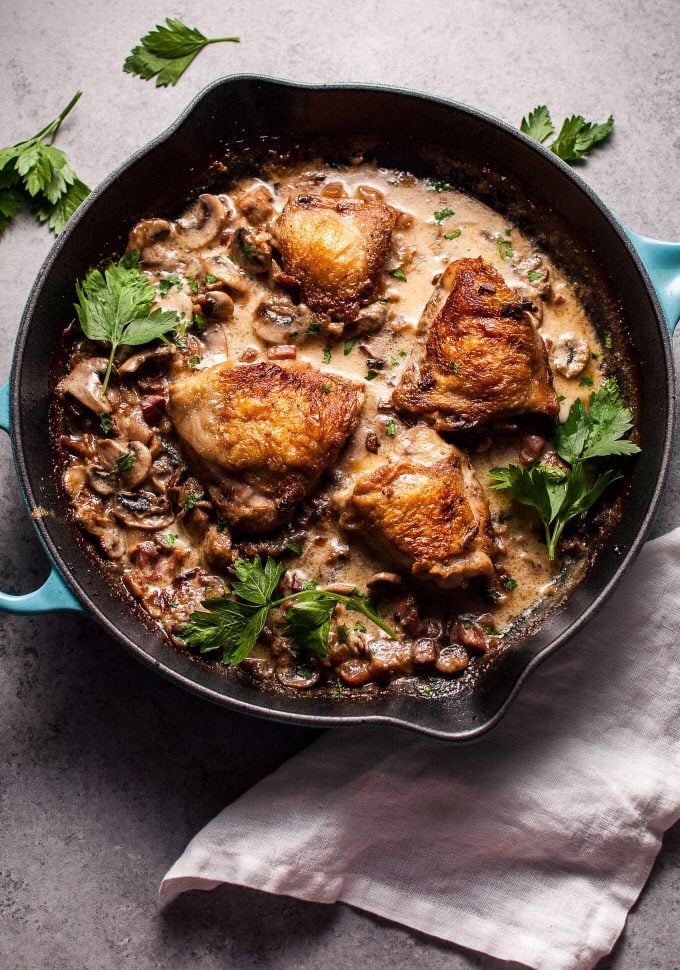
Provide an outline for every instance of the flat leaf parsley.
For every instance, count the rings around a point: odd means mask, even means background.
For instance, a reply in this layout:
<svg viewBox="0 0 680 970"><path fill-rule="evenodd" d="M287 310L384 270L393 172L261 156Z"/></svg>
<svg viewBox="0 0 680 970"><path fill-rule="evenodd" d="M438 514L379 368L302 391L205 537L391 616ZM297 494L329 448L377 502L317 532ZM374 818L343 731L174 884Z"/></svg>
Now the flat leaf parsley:
<svg viewBox="0 0 680 970"><path fill-rule="evenodd" d="M590 150L600 144L612 133L614 126L614 118L610 115L606 122L602 123L587 122L582 115L573 115L563 121L561 128L548 148L566 162L572 162L585 158ZM548 108L543 104L533 109L521 122L520 130L541 143L545 143L556 130L552 122Z"/></svg>
<svg viewBox="0 0 680 970"><path fill-rule="evenodd" d="M344 603L347 609L364 615L392 638L397 634L375 613L366 597L356 591L350 595L342 595L315 588L310 588L282 597L275 594L286 567L270 558L263 564L259 556L251 559L238 559L233 563L236 579L224 595L203 601L204 610L192 612L189 622L178 634L187 644L203 653L222 649L221 663L234 666L242 662L253 649L264 627L271 608L284 606L285 612L284 635L290 638L298 649L319 657L327 656L330 627L334 610L339 603Z"/></svg>
<svg viewBox="0 0 680 970"><path fill-rule="evenodd" d="M609 380L596 392L590 394L588 409L579 399L573 404L566 422L558 427L555 442L556 453L572 467L566 469L552 465L538 464L528 468L514 465L490 469L491 486L498 490L507 490L516 502L536 509L543 522L550 560L555 560L557 544L567 523L591 508L609 485L623 476L616 468L603 469L599 459L630 455L641 451L637 445L623 438L633 427L632 413L624 404L615 381Z"/></svg>
<svg viewBox="0 0 680 970"><path fill-rule="evenodd" d="M240 43L240 38L235 36L230 37L208 38L197 29L189 27L177 19L166 18L165 25L159 25L141 38L140 45L136 46L124 62L123 71L138 76L145 80L155 77L157 87L172 85L174 86L202 49L211 44L226 42Z"/></svg>
<svg viewBox="0 0 680 970"><path fill-rule="evenodd" d="M33 211L41 222L46 222L53 233L58 234L73 213L90 192L89 187L76 176L65 153L53 145L62 124L83 93L79 90L60 114L35 135L8 148L0 149L0 236L24 205Z"/></svg>
<svg viewBox="0 0 680 970"><path fill-rule="evenodd" d="M102 272L98 269L91 270L83 282L76 285L77 301L75 307L80 325L88 339L110 343L110 355L102 389L102 394L108 386L117 348L122 345L136 346L146 344L176 328L178 324L177 312L158 309L151 309L157 298L157 291L140 267L138 252L133 251L125 254L118 262L111 262Z"/></svg>

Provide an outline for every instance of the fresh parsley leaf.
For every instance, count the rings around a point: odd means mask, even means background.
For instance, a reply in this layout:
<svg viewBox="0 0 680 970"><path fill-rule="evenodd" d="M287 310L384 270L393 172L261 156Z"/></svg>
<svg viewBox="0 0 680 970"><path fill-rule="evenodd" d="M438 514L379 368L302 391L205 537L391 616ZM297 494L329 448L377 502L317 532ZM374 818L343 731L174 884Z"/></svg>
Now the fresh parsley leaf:
<svg viewBox="0 0 680 970"><path fill-rule="evenodd" d="M458 238L462 232L461 228L457 228L451 231L444 234L444 238L448 240L452 240Z"/></svg>
<svg viewBox="0 0 680 970"><path fill-rule="evenodd" d="M358 632L362 633L366 633L367 629L365 625L361 622L357 622L356 624L355 622L355 630Z"/></svg>
<svg viewBox="0 0 680 970"><path fill-rule="evenodd" d="M127 452L116 459L116 464L119 472L125 472L130 470L134 462L134 456L131 452Z"/></svg>
<svg viewBox="0 0 680 970"><path fill-rule="evenodd" d="M497 240L499 254L503 260L513 257L513 250L511 240L502 237Z"/></svg>
<svg viewBox="0 0 680 970"><path fill-rule="evenodd" d="M348 610L362 613L394 639L396 634L380 618L371 607L367 598L356 592L348 596L317 590L312 582L303 591L275 599L276 590L286 567L269 558L264 565L258 556L251 560L238 559L233 563L237 578L232 585L231 595L208 599L202 603L204 610L192 613L190 621L180 632L180 636L191 646L203 653L224 647L222 662L232 665L240 663L252 650L266 622L269 610L286 604L284 635L289 636L297 648L322 657L327 655L330 626L335 607L342 601Z"/></svg>
<svg viewBox="0 0 680 970"><path fill-rule="evenodd" d="M374 380L375 378L379 376L377 371L370 369L369 369L366 374L365 376L365 380L370 381Z"/></svg>
<svg viewBox="0 0 680 970"><path fill-rule="evenodd" d="M541 143L545 142L550 135L554 133L554 129L548 108L544 105L539 105L530 112L528 116L521 121L520 130Z"/></svg>
<svg viewBox="0 0 680 970"><path fill-rule="evenodd" d="M162 537L164 542L173 547L178 537L176 534L169 533L171 534L166 534Z"/></svg>
<svg viewBox="0 0 680 970"><path fill-rule="evenodd" d="M580 378L579 386L584 387L593 387L593 379L588 374Z"/></svg>
<svg viewBox="0 0 680 970"><path fill-rule="evenodd" d="M358 337L354 337L349 339L345 341L343 351L344 355L347 356L350 354L359 339Z"/></svg>
<svg viewBox="0 0 680 970"><path fill-rule="evenodd" d="M218 282L218 277L213 274L205 274L204 280L207 285L212 285Z"/></svg>
<svg viewBox="0 0 680 970"><path fill-rule="evenodd" d="M390 275L400 280L400 281L407 282L407 277L402 268L397 268L390 271Z"/></svg>
<svg viewBox="0 0 680 970"><path fill-rule="evenodd" d="M138 346L151 342L177 326L178 316L176 311L151 310L156 300L156 290L140 267L138 253L133 251L124 255L119 261L110 263L103 272L97 269L91 270L83 282L76 284L77 301L75 308L81 328L90 340L108 342L111 348L108 364L102 388L102 394L107 389L117 349L120 345Z"/></svg>
<svg viewBox="0 0 680 970"><path fill-rule="evenodd" d="M99 416L99 420L102 431L106 434L110 433L113 427L113 422L110 414L106 412L102 412Z"/></svg>
<svg viewBox="0 0 680 970"><path fill-rule="evenodd" d="M187 278L187 284L190 290L194 295L198 294L200 289L200 285L197 279L193 278Z"/></svg>
<svg viewBox="0 0 680 970"><path fill-rule="evenodd" d="M136 46L124 62L123 69L126 73L138 76L145 80L155 77L157 87L175 85L184 72L203 48L211 44L225 42L240 43L240 37L222 37L209 39L197 29L189 27L177 19L166 18L165 25L159 25L141 38L140 45Z"/></svg>
<svg viewBox="0 0 680 970"><path fill-rule="evenodd" d="M448 207L441 210L434 212L434 217L437 223L440 223L451 216L455 215L454 210Z"/></svg>
<svg viewBox="0 0 680 970"><path fill-rule="evenodd" d="M189 360L189 365L191 368L195 368L200 364L201 360L202 359L198 356L194 355Z"/></svg>
<svg viewBox="0 0 680 970"><path fill-rule="evenodd" d="M563 459L571 464L609 456L630 455L638 453L641 448L623 437L633 428L633 415L622 399L615 380L605 381L598 391L590 393L588 410L581 400L576 400L572 406L566 422L558 427L555 442L556 451Z"/></svg>
<svg viewBox="0 0 680 970"><path fill-rule="evenodd" d="M322 350L322 362L326 365L331 363L332 351L330 345L326 344Z"/></svg>
<svg viewBox="0 0 680 970"><path fill-rule="evenodd" d="M166 297L173 287L180 292L183 286L183 279L176 274L172 274L160 280L158 286L161 297Z"/></svg>
<svg viewBox="0 0 680 970"><path fill-rule="evenodd" d="M572 162L586 157L589 151L609 137L614 127L614 119L612 115L603 123L588 122L582 115L573 115L563 121L561 128L549 147L552 152L565 161ZM548 109L543 105L534 109L527 118L523 118L520 127L521 131L543 144L555 131Z"/></svg>
<svg viewBox="0 0 680 970"><path fill-rule="evenodd" d="M510 577L506 577L503 583L506 590L511 591L515 590L518 585L517 581Z"/></svg>
<svg viewBox="0 0 680 970"><path fill-rule="evenodd" d="M320 332L320 325L317 323L312 323L307 327L306 334L312 336L317 336Z"/></svg>
<svg viewBox="0 0 680 970"><path fill-rule="evenodd" d="M426 187L428 191L435 191L433 192L441 193L453 190L453 186L445 181L429 179L426 182Z"/></svg>
<svg viewBox="0 0 680 970"><path fill-rule="evenodd" d="M63 122L83 93L78 91L63 111L52 121L31 138L4 149L0 149L0 235L6 229L24 204L56 233L60 231L73 213L90 192L89 188L76 176L65 153L53 144Z"/></svg>
<svg viewBox="0 0 680 970"><path fill-rule="evenodd" d="M183 503L183 510L186 512L190 511L195 508L197 504L200 500L202 496L201 493L189 492L186 496Z"/></svg>
<svg viewBox="0 0 680 970"><path fill-rule="evenodd" d="M302 546L295 543L289 542L285 544L285 550L296 556L301 556L303 551Z"/></svg>
<svg viewBox="0 0 680 970"><path fill-rule="evenodd" d="M531 282L536 282L540 281L544 279L544 275L540 272L531 270L527 272L527 279Z"/></svg>
<svg viewBox="0 0 680 970"><path fill-rule="evenodd" d="M386 434L391 437L395 436L396 432L396 425L394 419L390 418L387 423L386 428Z"/></svg>

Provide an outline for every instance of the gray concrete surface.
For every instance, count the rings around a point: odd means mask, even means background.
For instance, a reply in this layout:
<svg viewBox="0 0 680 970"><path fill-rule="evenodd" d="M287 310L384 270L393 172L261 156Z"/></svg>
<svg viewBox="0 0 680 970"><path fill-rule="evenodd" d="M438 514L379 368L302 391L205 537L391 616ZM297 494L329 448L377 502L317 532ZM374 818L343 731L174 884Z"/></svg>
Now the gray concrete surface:
<svg viewBox="0 0 680 970"><path fill-rule="evenodd" d="M114 970L263 967L332 970L336 968L499 968L508 964L444 945L341 906L312 905L230 887L208 894L187 895L160 909L155 892L161 876L197 829L222 807L314 736L313 732L249 720L211 707L150 674L83 617L1 618L0 717L0 969L5 970ZM464 100L515 124L535 103L548 102L557 118L577 110L598 120L616 114L616 137L583 168L584 176L630 227L659 237L680 239L680 98L677 63L680 28L676 0L576 0L540 3L528 0L310 2L160 2L103 4L87 0L27 0L11 6L4 0L0 49L0 143L9 144L44 125L80 86L86 93L59 139L80 175L93 185L135 149L164 128L209 80L233 72L262 72L307 81L356 80L394 83ZM669 832L647 886L613 955L600 966L622 970L680 967L680 825ZM243 43L208 48L174 89L160 90L120 72L125 54L149 27L170 13L212 34L241 33ZM52 241L46 230L22 218L0 243L0 379L5 379L22 303ZM45 575L45 564L18 495L6 441L0 443L0 589L28 591ZM658 534L680 523L680 471L677 464L656 527Z"/></svg>

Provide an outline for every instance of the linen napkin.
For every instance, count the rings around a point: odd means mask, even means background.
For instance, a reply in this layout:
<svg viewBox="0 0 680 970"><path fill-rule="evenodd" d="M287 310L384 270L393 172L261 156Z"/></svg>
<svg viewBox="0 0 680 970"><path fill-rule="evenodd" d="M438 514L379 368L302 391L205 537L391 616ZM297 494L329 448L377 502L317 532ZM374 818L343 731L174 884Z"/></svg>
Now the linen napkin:
<svg viewBox="0 0 680 970"><path fill-rule="evenodd" d="M399 732L365 728L328 732L228 807L195 837L161 883L163 895L229 882L318 902L342 901L439 938L542 970L586 970L611 950L650 871L664 832L680 815L680 659L678 625L680 614L680 533L680 529L649 543L600 615L534 673L498 729L475 744L458 748Z"/></svg>

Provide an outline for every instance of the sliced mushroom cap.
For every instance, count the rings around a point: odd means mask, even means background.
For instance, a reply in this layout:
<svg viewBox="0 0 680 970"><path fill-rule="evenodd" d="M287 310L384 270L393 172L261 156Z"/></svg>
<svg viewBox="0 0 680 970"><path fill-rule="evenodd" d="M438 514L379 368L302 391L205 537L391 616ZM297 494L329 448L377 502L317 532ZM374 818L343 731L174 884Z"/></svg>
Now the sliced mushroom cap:
<svg viewBox="0 0 680 970"><path fill-rule="evenodd" d="M156 218L142 220L134 226L129 235L128 242L128 250L138 250L143 264L148 267L153 267L158 270L174 271L178 267L179 259L173 247L173 238L174 228L172 223L163 219Z"/></svg>
<svg viewBox="0 0 680 970"><path fill-rule="evenodd" d="M231 248L233 255L248 272L254 274L263 274L268 272L272 265L272 256L271 237L265 232L256 233L241 226L234 235Z"/></svg>
<svg viewBox="0 0 680 970"><path fill-rule="evenodd" d="M111 407L106 398L102 393L102 385L99 377L107 368L107 359L103 358L88 358L77 364L71 371L57 386L56 393L61 396L69 394L77 400L84 406L96 414L110 413Z"/></svg>
<svg viewBox="0 0 680 970"><path fill-rule="evenodd" d="M172 357L176 352L176 348L170 344L163 344L152 349L139 352L134 354L126 359L118 368L119 374L131 374L137 372L141 366L150 360L159 360Z"/></svg>
<svg viewBox="0 0 680 970"><path fill-rule="evenodd" d="M192 250L206 246L215 240L222 230L225 224L227 216L223 202L216 195L204 194L198 197L197 202L188 213L177 221L174 234L178 244L183 248Z"/></svg>
<svg viewBox="0 0 680 970"><path fill-rule="evenodd" d="M207 319L224 321L232 319L234 311L234 304L232 298L227 294L220 290L211 290L206 293L203 302L203 312Z"/></svg>
<svg viewBox="0 0 680 970"><path fill-rule="evenodd" d="M554 369L567 378L574 378L584 371L591 359L590 347L586 340L574 332L567 331L561 334L555 341L550 353L550 363Z"/></svg>
<svg viewBox="0 0 680 970"><path fill-rule="evenodd" d="M310 670L309 674L303 673L293 668L285 668L276 670L276 679L285 687L297 689L308 689L318 684L320 677L320 672L318 669Z"/></svg>
<svg viewBox="0 0 680 970"><path fill-rule="evenodd" d="M203 341L207 355L214 357L218 356L226 358L228 355L228 344L227 329L224 324L215 322L209 325L202 334Z"/></svg>
<svg viewBox="0 0 680 970"><path fill-rule="evenodd" d="M215 276L218 282L238 294L246 294L250 288L250 283L226 254L221 254L205 258L196 258L187 263L187 274L199 278L208 275Z"/></svg>
<svg viewBox="0 0 680 970"><path fill-rule="evenodd" d="M131 466L127 471L120 473L121 480L127 488L132 489L136 487L144 481L147 477L151 468L152 462L152 455L148 448L142 443L138 441L130 441L127 452L133 456L133 460Z"/></svg>
<svg viewBox="0 0 680 970"><path fill-rule="evenodd" d="M175 518L167 498L148 491L140 491L135 493L123 492L117 494L112 514L126 525L143 529L154 530L167 527Z"/></svg>
<svg viewBox="0 0 680 970"><path fill-rule="evenodd" d="M253 320L253 328L256 335L266 343L271 345L284 344L289 344L294 341L297 345L301 344L307 335L308 329L312 324L318 324L317 319L311 310L304 304L295 305L287 295L279 294L264 298L257 307Z"/></svg>
<svg viewBox="0 0 680 970"><path fill-rule="evenodd" d="M402 586L404 581L402 576L393 572L379 572L374 574L367 580L366 585L368 589L384 586Z"/></svg>

